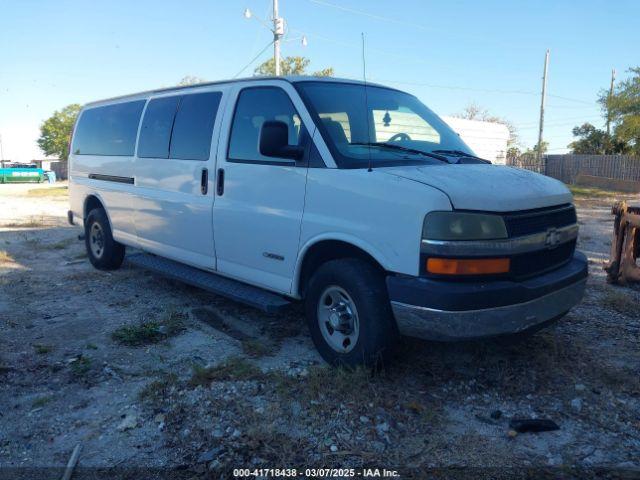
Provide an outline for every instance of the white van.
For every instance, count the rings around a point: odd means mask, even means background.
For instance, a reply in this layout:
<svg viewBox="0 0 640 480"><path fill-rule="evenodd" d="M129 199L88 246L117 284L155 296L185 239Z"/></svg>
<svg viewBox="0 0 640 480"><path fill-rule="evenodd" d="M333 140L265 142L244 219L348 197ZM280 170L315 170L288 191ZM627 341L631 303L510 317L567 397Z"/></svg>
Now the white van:
<svg viewBox="0 0 640 480"><path fill-rule="evenodd" d="M322 357L331 364L371 364L385 357L399 334L438 340L453 340L530 333L563 316L582 299L587 275L587 258L575 250L578 227L571 194L561 182L528 171L492 165L479 157L437 116L412 95L391 88L349 80L303 77L255 78L151 91L89 104L82 109L74 130L70 156L70 223L84 223L87 254L96 269L116 269L123 263L126 245L144 252L127 256L130 262L274 313L294 301L304 301L311 334Z"/></svg>

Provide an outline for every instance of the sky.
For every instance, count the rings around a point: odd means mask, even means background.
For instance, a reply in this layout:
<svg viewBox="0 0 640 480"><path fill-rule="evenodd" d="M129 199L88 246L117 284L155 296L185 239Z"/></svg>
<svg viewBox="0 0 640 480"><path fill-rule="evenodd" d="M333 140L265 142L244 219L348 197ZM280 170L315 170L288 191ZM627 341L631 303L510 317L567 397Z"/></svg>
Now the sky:
<svg viewBox="0 0 640 480"><path fill-rule="evenodd" d="M472 103L512 122L518 130L523 148L534 146L537 140L541 82L545 50L550 49L545 134L551 153L563 153L572 139L571 128L588 121L602 128L604 123L597 99L599 90L609 87L613 67L620 81L629 67L640 66L640 0L599 1L449 0L280 0L280 15L286 19L288 39L282 45L282 55L302 55L311 59L311 71L333 66L337 77L363 79L361 33L365 33L367 79L413 93L439 115L453 115ZM270 18L271 0L108 0L0 0L0 133L4 158L22 161L44 157L36 144L41 122L63 106L177 84L187 74L212 81L253 74L253 68L273 55L269 47L253 63L249 62L270 43L272 35L255 17ZM254 13L254 19L243 18L245 7ZM299 38L305 34L309 44L304 48Z"/></svg>

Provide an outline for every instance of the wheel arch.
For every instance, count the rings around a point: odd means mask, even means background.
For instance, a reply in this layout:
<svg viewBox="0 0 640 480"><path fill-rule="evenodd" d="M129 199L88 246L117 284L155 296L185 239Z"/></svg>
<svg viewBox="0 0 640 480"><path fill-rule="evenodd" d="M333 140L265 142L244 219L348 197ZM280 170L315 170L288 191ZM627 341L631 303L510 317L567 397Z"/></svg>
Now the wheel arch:
<svg viewBox="0 0 640 480"><path fill-rule="evenodd" d="M317 238L307 242L301 250L297 263L292 288L292 295L303 299L308 281L313 273L319 266L328 261L343 258L360 258L370 263L383 272L388 270L387 266L388 264L382 255L374 249L356 239L329 236Z"/></svg>
<svg viewBox="0 0 640 480"><path fill-rule="evenodd" d="M107 218L109 222L109 227L113 230L113 225L110 216L109 212L104 201L100 195L94 192L87 194L87 195L83 203L83 224L86 219L88 215L93 209L97 208L101 208L105 211Z"/></svg>

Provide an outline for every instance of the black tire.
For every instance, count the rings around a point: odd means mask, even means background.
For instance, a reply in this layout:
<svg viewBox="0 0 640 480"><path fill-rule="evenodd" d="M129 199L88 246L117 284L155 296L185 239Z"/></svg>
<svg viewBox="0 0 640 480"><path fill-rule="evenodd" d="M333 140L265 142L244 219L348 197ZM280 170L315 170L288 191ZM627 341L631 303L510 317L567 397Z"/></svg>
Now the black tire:
<svg viewBox="0 0 640 480"><path fill-rule="evenodd" d="M113 238L112 233L107 215L103 208L96 208L90 211L84 223L85 233L85 243L87 254L92 265L96 268L102 270L114 270L119 268L123 262L125 254L125 246L117 242ZM96 239L99 235L102 241L101 248L98 249Z"/></svg>
<svg viewBox="0 0 640 480"><path fill-rule="evenodd" d="M310 279L305 298L305 312L312 338L317 349L325 361L331 365L353 367L361 365L372 366L381 366L388 358L398 336L397 329L390 306L383 273L366 261L354 258L331 260L320 266ZM335 349L325 337L325 333L334 343L342 337L333 338L329 321L324 321L320 318L321 302L328 299L336 286L340 294L346 293L348 298L355 306L358 329L355 341L350 340L341 352ZM335 313L329 304L325 303L323 308ZM334 332L343 333L336 329ZM344 331L349 332L349 327Z"/></svg>

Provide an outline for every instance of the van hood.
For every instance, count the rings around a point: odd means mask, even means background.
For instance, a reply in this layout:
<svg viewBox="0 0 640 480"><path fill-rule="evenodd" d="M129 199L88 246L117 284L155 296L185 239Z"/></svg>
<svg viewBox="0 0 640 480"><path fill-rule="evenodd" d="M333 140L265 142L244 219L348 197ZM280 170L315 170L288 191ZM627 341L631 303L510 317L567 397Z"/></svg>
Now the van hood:
<svg viewBox="0 0 640 480"><path fill-rule="evenodd" d="M392 175L415 181L435 188L448 195L454 209L504 212L533 209L553 206L572 202L572 194L562 182L543 175L519 168L484 164L449 164L446 165L410 166L382 168L376 170Z"/></svg>

